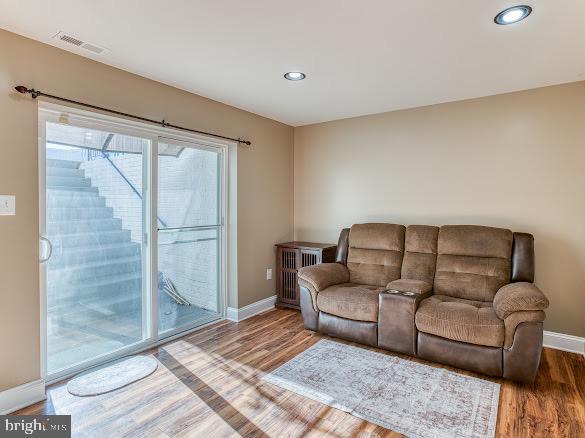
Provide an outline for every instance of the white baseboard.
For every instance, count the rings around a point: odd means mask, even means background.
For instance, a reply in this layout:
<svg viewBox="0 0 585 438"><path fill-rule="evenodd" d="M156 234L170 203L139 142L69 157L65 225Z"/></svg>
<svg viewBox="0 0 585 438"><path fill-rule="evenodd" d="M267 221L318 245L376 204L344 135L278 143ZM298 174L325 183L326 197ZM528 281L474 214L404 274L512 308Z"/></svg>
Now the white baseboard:
<svg viewBox="0 0 585 438"><path fill-rule="evenodd" d="M8 414L35 403L46 399L45 386L44 380L40 379L0 392L0 415Z"/></svg>
<svg viewBox="0 0 585 438"><path fill-rule="evenodd" d="M569 352L577 353L585 356L585 338L559 333L547 331L544 331L543 338L543 345L546 347Z"/></svg>
<svg viewBox="0 0 585 438"><path fill-rule="evenodd" d="M258 314L266 311L271 309L275 307L276 295L267 298L253 303L238 309L228 307L227 312L226 319L236 322L242 321Z"/></svg>

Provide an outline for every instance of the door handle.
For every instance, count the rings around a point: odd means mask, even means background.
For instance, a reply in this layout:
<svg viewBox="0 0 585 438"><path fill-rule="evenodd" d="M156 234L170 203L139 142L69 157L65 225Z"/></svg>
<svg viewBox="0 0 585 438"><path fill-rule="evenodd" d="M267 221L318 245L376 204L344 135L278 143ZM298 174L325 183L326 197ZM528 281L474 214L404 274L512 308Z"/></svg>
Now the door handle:
<svg viewBox="0 0 585 438"><path fill-rule="evenodd" d="M48 253L47 257L43 259L42 258L38 261L42 264L48 262L52 255L53 251L53 246L51 241L46 237L41 235L40 238L40 240L45 241L48 245L49 252Z"/></svg>

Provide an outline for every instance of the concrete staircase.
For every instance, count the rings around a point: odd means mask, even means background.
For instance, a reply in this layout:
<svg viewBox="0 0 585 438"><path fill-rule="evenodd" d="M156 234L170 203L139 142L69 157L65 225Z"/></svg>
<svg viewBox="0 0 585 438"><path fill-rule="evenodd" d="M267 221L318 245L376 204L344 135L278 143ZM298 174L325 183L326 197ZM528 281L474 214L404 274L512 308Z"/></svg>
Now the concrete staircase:
<svg viewBox="0 0 585 438"><path fill-rule="evenodd" d="M106 206L105 200L80 167L80 162L50 159L47 162L47 234L53 244L53 254L48 264L48 312L69 308L80 312L80 307L102 314L124 313L127 317L132 312L141 312L142 300L142 279L141 246L131 240L130 231L123 228L121 220L114 217L112 208Z"/></svg>

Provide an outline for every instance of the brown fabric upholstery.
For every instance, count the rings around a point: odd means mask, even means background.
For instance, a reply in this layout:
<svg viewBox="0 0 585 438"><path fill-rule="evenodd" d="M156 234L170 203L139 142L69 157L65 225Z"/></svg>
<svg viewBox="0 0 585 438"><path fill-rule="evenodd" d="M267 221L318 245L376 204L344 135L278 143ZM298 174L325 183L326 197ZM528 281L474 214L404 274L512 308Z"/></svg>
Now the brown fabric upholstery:
<svg viewBox="0 0 585 438"><path fill-rule="evenodd" d="M309 291L311 296L313 309L316 311L318 310L317 303L317 294L321 291L334 284L345 283L349 281L349 273L346 266L336 263L325 263L321 264L315 265L300 268L298 271L298 285L306 287Z"/></svg>
<svg viewBox="0 0 585 438"><path fill-rule="evenodd" d="M424 281L407 279L399 279L391 282L386 286L386 289L393 290L397 290L401 292L412 292L416 294L423 294L432 291L432 285Z"/></svg>
<svg viewBox="0 0 585 438"><path fill-rule="evenodd" d="M535 263L534 244L534 238L531 234L518 232L513 232L512 267L511 282L534 282Z"/></svg>
<svg viewBox="0 0 585 438"><path fill-rule="evenodd" d="M402 293L388 293L384 292L379 294L378 340L379 347L406 354L416 355L416 341L418 332L415 325L415 317L416 311L421 301L430 296L430 291L425 293L410 295L406 295Z"/></svg>
<svg viewBox="0 0 585 438"><path fill-rule="evenodd" d="M445 225L440 228L438 240L438 253L456 255L478 257L490 257L510 259L511 255L513 236L512 232L506 229L473 225Z"/></svg>
<svg viewBox="0 0 585 438"><path fill-rule="evenodd" d="M401 273L401 278L405 278L421 280L432 284L434 279L435 273L438 235L439 229L438 227L422 225L411 225L406 228L405 237L405 250Z"/></svg>
<svg viewBox="0 0 585 438"><path fill-rule="evenodd" d="M539 367L543 341L543 329L542 322L527 322L519 324L515 332L512 348L502 350L503 368L503 376L504 378L526 383L532 383L535 379Z"/></svg>
<svg viewBox="0 0 585 438"><path fill-rule="evenodd" d="M504 342L504 322L497 317L491 303L454 298L440 295L435 295L422 301L416 313L415 321L417 329L422 332L462 342L485 346L502 347Z"/></svg>
<svg viewBox="0 0 585 438"><path fill-rule="evenodd" d="M341 232L339 237L337 246L336 251L335 261L338 263L347 264L347 260L349 245L349 236L350 228L344 228Z"/></svg>
<svg viewBox="0 0 585 438"><path fill-rule="evenodd" d="M362 321L377 322L378 318L378 294L384 289L381 287L346 283L332 286L318 293L317 298L317 307L320 312L324 312L332 315L357 321Z"/></svg>
<svg viewBox="0 0 585 438"><path fill-rule="evenodd" d="M357 321L343 318L320 311L318 326L320 332L331 336L349 340L351 341L373 346L377 346L377 324L373 322Z"/></svg>
<svg viewBox="0 0 585 438"><path fill-rule="evenodd" d="M382 223L368 223L364 224L356 224L352 226L350 230L349 243L350 248L374 249L381 250L396 251L403 252L404 248L405 226L401 225Z"/></svg>
<svg viewBox="0 0 585 438"><path fill-rule="evenodd" d="M384 286L390 281L400 278L404 246L405 227L401 225L385 224L377 224L356 224L351 227L349 238L349 247L347 261L347 265L350 275L349 282L377 286Z"/></svg>
<svg viewBox="0 0 585 438"><path fill-rule="evenodd" d="M491 302L499 288L510 282L511 268L511 255L513 235L511 231L497 228L466 225L442 226L439 231L438 242L438 253L434 287L435 293L466 299Z"/></svg>
<svg viewBox="0 0 585 438"><path fill-rule="evenodd" d="M316 308L316 291L313 298L310 288L299 284L300 301L301 311L305 328L310 330L317 331L318 329L318 321L319 313Z"/></svg>
<svg viewBox="0 0 585 438"><path fill-rule="evenodd" d="M349 281L349 273L347 268L345 265L337 263L321 263L323 264L314 265L300 268L298 271L298 278L312 285L314 289L318 292L327 288L335 284L346 283Z"/></svg>
<svg viewBox="0 0 585 438"><path fill-rule="evenodd" d="M527 322L540 322L544 321L545 317L544 311L540 310L538 311L528 311L516 312L512 313L504 319L505 333L504 348L508 349L512 347L513 342L517 326L522 323Z"/></svg>
<svg viewBox="0 0 585 438"><path fill-rule="evenodd" d="M317 303L317 298L318 292L311 283L308 282L298 278L298 282L299 288L306 288L308 291L310 295L311 300L311 304L314 311L318 312Z"/></svg>
<svg viewBox="0 0 585 438"><path fill-rule="evenodd" d="M509 260L500 259L449 255L438 255L434 286L435 293L466 299L486 301L491 302L499 288L509 282L510 268Z"/></svg>
<svg viewBox="0 0 585 438"><path fill-rule="evenodd" d="M525 311L535 311L547 309L549 305L549 301L544 295L534 284L525 282L518 282L509 284L502 287L495 296L493 304L496 314L502 319L504 319L514 312Z"/></svg>
<svg viewBox="0 0 585 438"><path fill-rule="evenodd" d="M417 352L417 356L424 359L453 366L459 368L494 376L502 376L502 349L495 347L481 346L452 340L418 331Z"/></svg>

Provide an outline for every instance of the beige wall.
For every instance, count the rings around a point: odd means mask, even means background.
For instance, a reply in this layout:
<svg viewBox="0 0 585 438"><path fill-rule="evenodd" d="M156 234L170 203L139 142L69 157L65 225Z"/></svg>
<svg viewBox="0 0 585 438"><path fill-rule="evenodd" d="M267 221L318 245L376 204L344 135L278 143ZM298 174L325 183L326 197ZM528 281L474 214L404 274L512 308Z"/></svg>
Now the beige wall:
<svg viewBox="0 0 585 438"><path fill-rule="evenodd" d="M533 233L536 241L536 282L550 299L551 304L544 329L585 337L585 81L560 86L324 123L295 129L295 235L297 239L335 242L340 229L354 223L376 221L410 224L434 224L465 223L497 226Z"/></svg>
<svg viewBox="0 0 585 438"><path fill-rule="evenodd" d="M229 306L241 307L274 294L275 281L266 281L265 268L274 266L274 243L293 238L293 201L291 188L293 184L293 128L277 122L110 67L4 31L0 31L0 194L15 194L17 198L17 213L15 217L0 216L0 373L0 390L39 378L39 297L38 248L37 104L28 97L23 97L12 90L18 84L35 87L49 93L89 102L154 119L164 119L176 124L253 140L252 150L240 149L238 155L238 255L239 261L238 296L229 296Z"/></svg>

